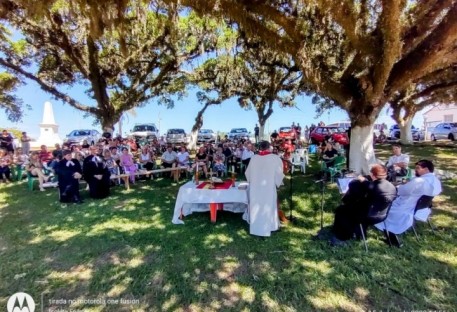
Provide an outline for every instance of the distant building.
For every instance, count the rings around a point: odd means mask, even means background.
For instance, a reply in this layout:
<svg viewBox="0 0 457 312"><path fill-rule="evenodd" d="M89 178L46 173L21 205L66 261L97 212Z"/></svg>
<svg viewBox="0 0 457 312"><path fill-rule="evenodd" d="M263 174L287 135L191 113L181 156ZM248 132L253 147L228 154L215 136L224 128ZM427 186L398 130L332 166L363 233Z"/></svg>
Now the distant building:
<svg viewBox="0 0 457 312"><path fill-rule="evenodd" d="M52 105L49 101L44 103L43 119L41 124L39 125L40 129L40 136L37 142L33 142L32 147L38 147L42 145L45 145L49 147L53 147L57 143L62 144L62 140L59 136L58 131L59 126L55 123Z"/></svg>
<svg viewBox="0 0 457 312"><path fill-rule="evenodd" d="M428 110L423 114L425 134L427 139L429 139L429 134L431 130L438 124L444 122L457 122L457 105L453 104L447 105L437 105L433 107Z"/></svg>

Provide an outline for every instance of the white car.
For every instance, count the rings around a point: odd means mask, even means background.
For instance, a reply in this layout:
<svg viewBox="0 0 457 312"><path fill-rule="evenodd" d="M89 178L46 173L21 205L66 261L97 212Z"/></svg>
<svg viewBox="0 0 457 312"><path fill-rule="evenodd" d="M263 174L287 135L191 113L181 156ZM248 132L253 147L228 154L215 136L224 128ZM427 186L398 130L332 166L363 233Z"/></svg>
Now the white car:
<svg viewBox="0 0 457 312"><path fill-rule="evenodd" d="M431 140L435 141L439 139L448 139L452 141L456 140L457 134L457 123L439 123L431 132L431 137L430 135Z"/></svg>

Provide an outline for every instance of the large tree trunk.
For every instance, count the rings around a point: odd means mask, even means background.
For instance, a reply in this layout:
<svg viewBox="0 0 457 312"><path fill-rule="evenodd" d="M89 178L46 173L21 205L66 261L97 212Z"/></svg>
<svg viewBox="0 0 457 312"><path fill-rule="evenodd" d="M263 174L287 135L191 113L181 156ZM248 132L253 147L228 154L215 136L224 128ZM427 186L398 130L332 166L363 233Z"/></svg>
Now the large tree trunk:
<svg viewBox="0 0 457 312"><path fill-rule="evenodd" d="M400 141L402 144L409 145L413 144L412 132L411 129L413 118L409 117L405 117L403 122L399 124L400 130Z"/></svg>
<svg viewBox="0 0 457 312"><path fill-rule="evenodd" d="M266 119L264 120L259 120L259 139L260 141L265 140L265 132L264 134L265 129Z"/></svg>
<svg viewBox="0 0 457 312"><path fill-rule="evenodd" d="M264 99L259 103L255 103L256 111L258 116L259 128L259 140L264 140L265 136L264 131L266 122L273 112L273 100L269 100L267 104ZM266 108L266 112L264 113L265 108Z"/></svg>
<svg viewBox="0 0 457 312"><path fill-rule="evenodd" d="M373 135L374 121L371 125L365 126L356 126L351 129L350 151L349 156L349 169L354 171L360 174L369 174L369 166L376 162L373 146Z"/></svg>
<svg viewBox="0 0 457 312"><path fill-rule="evenodd" d="M191 131L190 136L189 142L187 146L187 149L190 150L196 150L197 146L198 129L196 130Z"/></svg>
<svg viewBox="0 0 457 312"><path fill-rule="evenodd" d="M196 119L195 117L195 122L191 130L189 143L187 147L189 151L190 150L196 149L198 133L199 129L203 126L203 115L208 106L212 105L212 103L208 102L206 103L205 103L203 107L197 114Z"/></svg>
<svg viewBox="0 0 457 312"><path fill-rule="evenodd" d="M100 120L101 124L102 131L103 133L108 132L112 134L113 135L114 130L114 126L116 122L112 120L104 118Z"/></svg>

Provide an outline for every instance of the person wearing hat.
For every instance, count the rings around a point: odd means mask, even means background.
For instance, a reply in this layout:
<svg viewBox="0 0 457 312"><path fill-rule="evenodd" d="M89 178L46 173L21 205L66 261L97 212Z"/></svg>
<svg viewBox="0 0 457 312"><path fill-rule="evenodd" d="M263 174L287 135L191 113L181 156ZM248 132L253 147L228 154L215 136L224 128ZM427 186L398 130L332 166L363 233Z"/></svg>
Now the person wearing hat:
<svg viewBox="0 0 457 312"><path fill-rule="evenodd" d="M81 199L79 191L79 180L82 176L82 169L80 164L78 160L71 157L71 150L63 150L62 152L63 158L59 161L55 167L56 174L58 175L58 179L60 196L60 201L64 203L73 202L80 204L83 202Z"/></svg>

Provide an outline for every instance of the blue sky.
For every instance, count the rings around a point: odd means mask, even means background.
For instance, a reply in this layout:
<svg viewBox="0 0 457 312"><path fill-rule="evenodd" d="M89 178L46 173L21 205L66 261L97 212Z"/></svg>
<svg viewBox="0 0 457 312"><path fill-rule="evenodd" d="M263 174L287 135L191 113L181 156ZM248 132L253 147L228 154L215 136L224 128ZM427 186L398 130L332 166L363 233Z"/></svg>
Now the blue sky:
<svg viewBox="0 0 457 312"><path fill-rule="evenodd" d="M53 106L55 120L59 127L59 134L61 138L75 129L90 128L101 130L99 125L93 126L94 118L90 117L84 118L84 113L73 108L67 104L51 99L50 95L41 90L35 83L30 82L25 86L19 88L17 94L23 99L24 103L31 106L31 110L26 111L22 122L16 123L9 122L4 114L0 114L0 124L2 128L15 128L27 132L31 137L38 138L40 133L39 126L42 120L45 101L50 101ZM136 109L137 117L130 116L126 117L123 126L123 133L130 131L135 123L154 123L159 127L161 135L169 128L183 128L186 132L190 131L197 113L201 106L196 99L196 89L190 89L188 96L180 101L176 101L174 109L168 109L152 101L144 107ZM321 120L327 124L339 121L348 120L347 114L343 110L335 109L325 113L320 117L316 119L315 109L309 97L298 97L296 108L281 108L276 105L273 113L266 125L266 130L270 132L282 126L288 126L293 122L298 123L302 126L317 123ZM236 100L231 100L217 106L209 107L204 115L204 123L203 128L208 128L217 131L227 132L234 127L245 127L252 132L257 120L257 116L254 110L246 111L240 108ZM85 96L83 87L77 87L70 90L71 95L84 104L90 104L91 100ZM377 122L384 122L389 126L394 123L390 116L383 110ZM418 127L422 127L422 114L418 113L413 124ZM116 125L115 133L118 134L118 126Z"/></svg>

